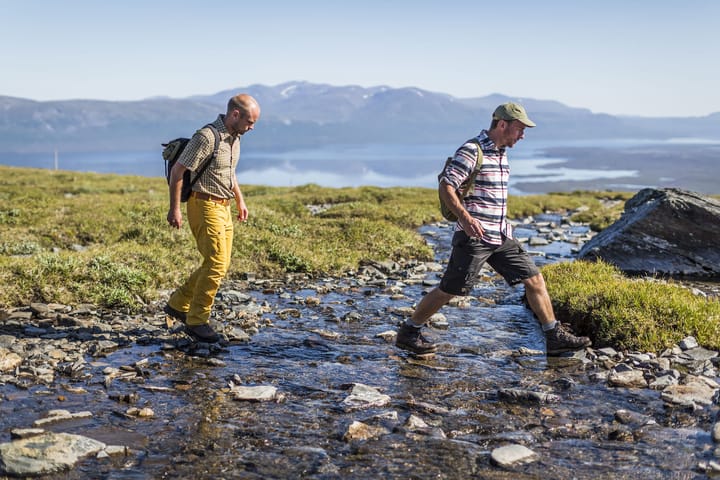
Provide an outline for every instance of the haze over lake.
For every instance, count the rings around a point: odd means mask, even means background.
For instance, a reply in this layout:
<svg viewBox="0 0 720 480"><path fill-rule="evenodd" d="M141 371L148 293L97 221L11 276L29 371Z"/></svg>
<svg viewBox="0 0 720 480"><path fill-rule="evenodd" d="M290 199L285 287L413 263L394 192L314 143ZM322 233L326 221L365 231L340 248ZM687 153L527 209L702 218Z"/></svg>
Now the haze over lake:
<svg viewBox="0 0 720 480"><path fill-rule="evenodd" d="M665 187L670 186L707 193L718 193L713 179L720 178L720 141L687 138L662 141L617 139L600 142L596 140L567 142L537 141L527 138L508 151L511 168L511 194L521 194L582 189L634 191L648 186ZM294 186L312 183L329 187L364 186L413 186L434 188L437 184L437 174L447 156L452 154L458 145L443 144L405 145L337 145L277 152L265 151L253 147L251 137L244 140L238 174L240 184L259 184L271 186ZM157 151L139 152L57 152L57 167L62 170L164 177L164 165L159 146ZM0 164L51 169L55 168L55 152L25 154L19 153L0 153ZM693 152L693 164L673 161L678 151ZM687 176L693 165L699 170L695 176ZM668 164L677 166L675 171L668 168Z"/></svg>

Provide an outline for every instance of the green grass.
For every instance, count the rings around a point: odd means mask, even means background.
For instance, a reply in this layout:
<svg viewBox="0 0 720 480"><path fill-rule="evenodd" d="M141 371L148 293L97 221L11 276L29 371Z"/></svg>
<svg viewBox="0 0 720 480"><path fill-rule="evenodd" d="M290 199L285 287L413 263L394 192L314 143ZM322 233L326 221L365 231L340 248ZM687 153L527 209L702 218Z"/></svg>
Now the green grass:
<svg viewBox="0 0 720 480"><path fill-rule="evenodd" d="M570 320L578 332L592 336L596 347L608 346L630 350L659 352L672 346L688 335L695 336L702 346L720 351L720 302L695 295L686 288L670 281L652 281L627 277L614 267L602 262L595 263L579 261L544 266L543 272L558 318Z"/></svg>
<svg viewBox="0 0 720 480"><path fill-rule="evenodd" d="M159 291L173 289L201 260L187 225L178 231L167 226L167 188L164 179L0 167L0 307L22 306L34 301L73 304L87 303L135 311L160 295ZM433 259L433 253L416 230L420 225L441 220L436 190L419 188L324 188L313 184L295 187L246 186L242 188L251 214L248 222L236 224L230 278L246 273L279 278L289 272L303 272L313 276L339 274L356 269L363 260ZM676 286L625 278L608 265L574 262L544 267L548 287L561 318L569 319L596 340L594 344L656 352L689 335L695 335L705 347L720 349L720 316L718 302L701 299ZM570 212L575 220L591 223L598 231L619 217L630 194L607 192L572 192L510 198L509 217L516 218L547 212ZM313 216L307 205L324 205L328 208Z"/></svg>
<svg viewBox="0 0 720 480"><path fill-rule="evenodd" d="M171 289L197 265L200 259L187 225L178 231L167 226L167 187L163 178L152 178L0 167L0 283L0 306L6 307L26 304L33 301L69 303L94 303L102 306L138 309L144 302L158 297L158 290ZM435 192L429 189L409 188L384 189L372 187L335 189L307 185L291 188L245 186L243 190L250 212L250 220L236 224L230 277L247 272L268 276L280 276L288 272L304 272L312 275L337 274L356 269L362 260L410 259L431 260L433 253L415 230L420 225L440 218L435 206ZM313 216L307 206L329 204L330 208Z"/></svg>

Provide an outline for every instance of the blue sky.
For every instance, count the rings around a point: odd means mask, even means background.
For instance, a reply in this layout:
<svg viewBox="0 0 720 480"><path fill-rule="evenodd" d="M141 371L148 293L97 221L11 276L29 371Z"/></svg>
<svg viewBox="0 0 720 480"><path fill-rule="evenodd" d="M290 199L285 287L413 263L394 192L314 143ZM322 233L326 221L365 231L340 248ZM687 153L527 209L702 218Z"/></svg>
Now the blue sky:
<svg viewBox="0 0 720 480"><path fill-rule="evenodd" d="M720 111L720 27L720 2L713 0L579 0L443 1L367 0L356 2L334 0L219 2L148 0L0 0L0 60L0 94L37 100L78 99L132 100L162 95L177 97L210 93L255 84L273 85L296 80L342 85L415 87L465 98L500 93L519 98L549 99L603 113L650 116L699 116Z"/></svg>

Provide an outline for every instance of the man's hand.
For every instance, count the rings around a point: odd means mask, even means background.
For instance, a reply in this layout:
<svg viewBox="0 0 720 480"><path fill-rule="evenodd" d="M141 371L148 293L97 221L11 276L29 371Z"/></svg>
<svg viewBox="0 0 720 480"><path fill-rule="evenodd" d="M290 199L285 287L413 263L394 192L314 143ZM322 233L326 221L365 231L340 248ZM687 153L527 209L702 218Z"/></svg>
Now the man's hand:
<svg viewBox="0 0 720 480"><path fill-rule="evenodd" d="M462 218L458 220L458 222L465 233L470 237L475 237L479 238L482 237L484 230L481 225L479 221L470 215L466 215L467 218Z"/></svg>
<svg viewBox="0 0 720 480"><path fill-rule="evenodd" d="M181 228L183 221L182 214L179 208L173 209L171 208L168 213L167 218L168 223L173 227L177 229Z"/></svg>
<svg viewBox="0 0 720 480"><path fill-rule="evenodd" d="M238 212L237 216L237 220L242 222L246 220L247 220L248 216L249 216L249 212L245 203L242 199L240 201L236 203L236 205Z"/></svg>

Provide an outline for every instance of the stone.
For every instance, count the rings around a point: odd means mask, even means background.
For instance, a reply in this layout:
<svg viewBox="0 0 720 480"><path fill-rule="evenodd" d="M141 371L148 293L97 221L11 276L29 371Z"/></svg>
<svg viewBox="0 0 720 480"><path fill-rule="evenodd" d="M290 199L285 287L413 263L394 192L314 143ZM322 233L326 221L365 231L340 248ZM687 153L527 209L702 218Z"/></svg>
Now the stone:
<svg viewBox="0 0 720 480"><path fill-rule="evenodd" d="M5 348L0 347L0 372L9 372L15 370L22 362L22 358L17 354Z"/></svg>
<svg viewBox="0 0 720 480"><path fill-rule="evenodd" d="M64 433L55 433L49 432L44 434L14 441L0 445L0 460L5 474L13 476L35 476L61 472L70 468L81 458L98 453L105 448L105 444L83 436Z"/></svg>
<svg viewBox="0 0 720 480"><path fill-rule="evenodd" d="M504 467L508 467L519 464L530 463L538 460L539 456L534 452L525 446L512 444L494 449L491 453L491 460L497 465Z"/></svg>
<svg viewBox="0 0 720 480"><path fill-rule="evenodd" d="M625 273L633 275L656 275L698 278L720 278L720 250L717 246L717 239L720 235L720 201L700 194L673 188L663 189L642 189L625 204L625 209L621 218L585 244L578 254L578 258L586 260L603 260L616 266Z"/></svg>
<svg viewBox="0 0 720 480"><path fill-rule="evenodd" d="M642 370L629 370L621 372L613 371L608 375L608 382L611 386L629 388L643 388L647 387L647 382L644 377L644 374Z"/></svg>
<svg viewBox="0 0 720 480"><path fill-rule="evenodd" d="M395 340L397 335L397 331L395 330L388 330L376 334L375 337L381 338L385 341L389 343L394 343Z"/></svg>
<svg viewBox="0 0 720 480"><path fill-rule="evenodd" d="M45 430L40 428L19 428L11 430L11 439L23 439L32 437L40 435L46 432Z"/></svg>
<svg viewBox="0 0 720 480"><path fill-rule="evenodd" d="M679 342L678 346L684 351L692 349L697 348L699 345L696 338L692 336L688 336Z"/></svg>
<svg viewBox="0 0 720 480"><path fill-rule="evenodd" d="M685 350L679 357L685 359L701 362L709 360L718 356L718 352L711 350L706 349L702 347L695 347L690 349Z"/></svg>
<svg viewBox="0 0 720 480"><path fill-rule="evenodd" d="M695 406L696 404L705 405L711 405L716 391L705 382L695 379L691 379L688 383L672 385L667 387L662 391L661 398L667 402L684 406Z"/></svg>
<svg viewBox="0 0 720 480"><path fill-rule="evenodd" d="M507 388L498 390L498 396L503 399L509 401L520 401L536 403L556 403L561 400L558 395L542 392L538 392L521 389L511 389Z"/></svg>
<svg viewBox="0 0 720 480"><path fill-rule="evenodd" d="M237 386L231 384L231 388L230 390L235 400L250 401L259 401L257 402L275 400L277 397L277 388L272 386Z"/></svg>
<svg viewBox="0 0 720 480"><path fill-rule="evenodd" d="M439 312L437 312L428 319L428 323L433 327L437 329L441 329L445 330L449 328L449 323L445 315Z"/></svg>
<svg viewBox="0 0 720 480"><path fill-rule="evenodd" d="M342 404L346 411L366 408L381 407L386 405L390 402L391 398L390 396L380 393L376 388L358 383L354 383L350 395L343 400Z"/></svg>
<svg viewBox="0 0 720 480"><path fill-rule="evenodd" d="M366 440L384 435L389 433L389 431L382 427L368 425L362 422L356 421L351 423L343 437L343 441L349 442L355 440Z"/></svg>
<svg viewBox="0 0 720 480"><path fill-rule="evenodd" d="M713 424L711 435L712 433L712 438L715 443L720 443L720 422L717 422Z"/></svg>

